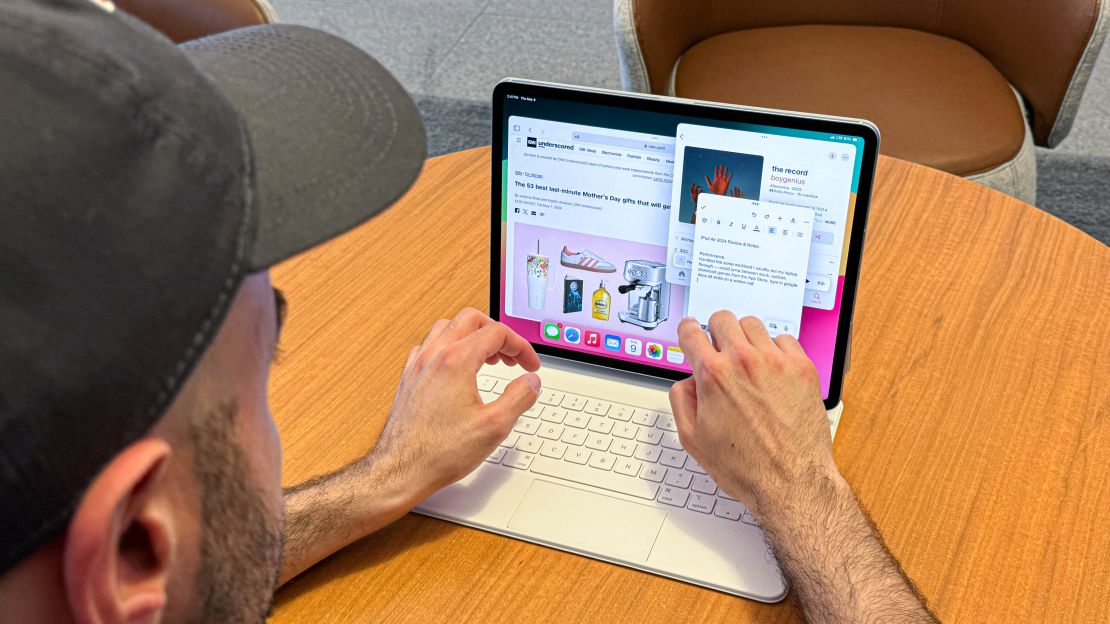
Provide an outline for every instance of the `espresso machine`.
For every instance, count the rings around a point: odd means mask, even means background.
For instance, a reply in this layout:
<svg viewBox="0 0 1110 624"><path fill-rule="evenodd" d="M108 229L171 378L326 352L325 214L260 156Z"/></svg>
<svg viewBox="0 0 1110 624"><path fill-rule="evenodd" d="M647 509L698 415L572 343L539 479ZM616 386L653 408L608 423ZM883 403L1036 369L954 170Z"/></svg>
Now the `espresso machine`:
<svg viewBox="0 0 1110 624"><path fill-rule="evenodd" d="M650 330L667 320L669 312L670 284L665 281L666 264L645 260L630 260L625 262L624 271L624 279L630 283L618 287L619 294L628 294L628 304L627 309L618 313L620 321L639 326Z"/></svg>

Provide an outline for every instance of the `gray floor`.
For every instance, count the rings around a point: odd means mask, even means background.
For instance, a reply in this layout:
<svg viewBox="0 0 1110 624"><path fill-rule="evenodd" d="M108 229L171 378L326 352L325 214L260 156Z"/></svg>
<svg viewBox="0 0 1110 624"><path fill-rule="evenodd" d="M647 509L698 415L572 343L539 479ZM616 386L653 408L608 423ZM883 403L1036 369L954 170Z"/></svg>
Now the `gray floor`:
<svg viewBox="0 0 1110 624"><path fill-rule="evenodd" d="M283 22L309 25L333 32L359 45L389 68L416 98L428 125L430 150L433 155L489 143L489 94L495 82L507 76L616 88L620 85L611 14L612 0L271 0ZM1110 49L1099 58L1070 135L1054 150L1038 149L1038 205L1110 245L1110 135Z"/></svg>

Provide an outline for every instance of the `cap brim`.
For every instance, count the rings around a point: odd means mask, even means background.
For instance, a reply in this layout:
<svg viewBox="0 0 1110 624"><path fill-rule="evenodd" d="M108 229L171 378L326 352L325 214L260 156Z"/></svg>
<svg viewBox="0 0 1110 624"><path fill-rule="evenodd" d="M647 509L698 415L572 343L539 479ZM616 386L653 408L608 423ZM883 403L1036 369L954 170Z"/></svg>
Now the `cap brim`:
<svg viewBox="0 0 1110 624"><path fill-rule="evenodd" d="M386 69L356 46L330 34L299 26L274 24L237 30L183 44L180 48L229 100L245 121L253 150L259 215L257 236L247 260L250 271L258 271L357 226L393 203L406 191L420 172L426 153L426 137L420 116L410 96Z"/></svg>

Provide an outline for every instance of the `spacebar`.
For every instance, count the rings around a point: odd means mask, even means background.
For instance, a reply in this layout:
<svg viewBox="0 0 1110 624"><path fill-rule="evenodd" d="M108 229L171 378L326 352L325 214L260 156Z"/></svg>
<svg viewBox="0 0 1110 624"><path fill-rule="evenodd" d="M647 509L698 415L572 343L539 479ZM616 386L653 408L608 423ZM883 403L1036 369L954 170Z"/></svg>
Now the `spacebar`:
<svg viewBox="0 0 1110 624"><path fill-rule="evenodd" d="M581 484L592 486L649 500L654 500L659 488L657 484L635 478L593 468L569 463L541 456L536 456L530 467L531 472L547 476L555 477Z"/></svg>

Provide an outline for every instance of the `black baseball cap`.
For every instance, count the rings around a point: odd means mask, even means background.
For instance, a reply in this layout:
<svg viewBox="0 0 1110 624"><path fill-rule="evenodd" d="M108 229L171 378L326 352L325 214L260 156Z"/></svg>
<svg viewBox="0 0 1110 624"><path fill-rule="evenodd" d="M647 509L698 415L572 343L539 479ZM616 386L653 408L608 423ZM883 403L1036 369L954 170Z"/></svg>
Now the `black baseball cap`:
<svg viewBox="0 0 1110 624"><path fill-rule="evenodd" d="M417 176L426 153L424 129L411 99L387 70L357 48L327 33L290 25L270 25L238 30L178 46L105 0L4 0L0 5L0 574L62 532L89 482L110 459L158 421L216 333L243 278L360 224L399 198Z"/></svg>

